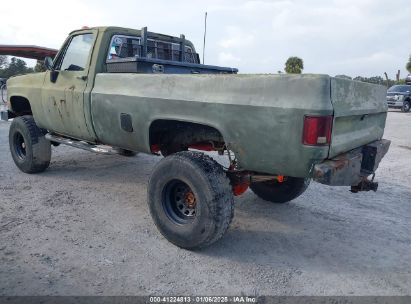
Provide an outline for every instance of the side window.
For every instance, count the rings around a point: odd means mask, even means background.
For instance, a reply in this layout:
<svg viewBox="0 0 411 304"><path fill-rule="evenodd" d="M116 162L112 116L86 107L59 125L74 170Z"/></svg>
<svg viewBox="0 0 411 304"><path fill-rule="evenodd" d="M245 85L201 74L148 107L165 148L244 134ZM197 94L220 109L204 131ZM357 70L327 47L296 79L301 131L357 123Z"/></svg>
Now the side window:
<svg viewBox="0 0 411 304"><path fill-rule="evenodd" d="M120 35L116 35L112 38L111 42L108 55L107 57L107 61L123 58L132 58L141 56L141 46L140 41L141 41L140 37L126 36Z"/></svg>
<svg viewBox="0 0 411 304"><path fill-rule="evenodd" d="M59 69L65 71L63 70L72 71L82 71L85 69L90 52L93 45L94 36L91 32L87 34L83 34L74 36L71 40L66 50Z"/></svg>

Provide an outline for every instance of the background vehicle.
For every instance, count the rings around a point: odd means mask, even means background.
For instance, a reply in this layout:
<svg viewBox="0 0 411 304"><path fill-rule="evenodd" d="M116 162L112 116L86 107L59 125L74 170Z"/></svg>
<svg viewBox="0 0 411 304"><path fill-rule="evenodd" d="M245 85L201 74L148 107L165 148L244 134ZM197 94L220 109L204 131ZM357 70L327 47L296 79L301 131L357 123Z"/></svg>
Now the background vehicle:
<svg viewBox="0 0 411 304"><path fill-rule="evenodd" d="M406 78L405 80L406 84L411 85L411 74L409 74Z"/></svg>
<svg viewBox="0 0 411 304"><path fill-rule="evenodd" d="M387 101L388 107L393 108L401 109L404 112L409 112L411 107L411 85L395 85L388 89L387 94Z"/></svg>
<svg viewBox="0 0 411 304"><path fill-rule="evenodd" d="M178 38L150 32L113 27L82 29L72 32L53 61L46 57L47 72L16 77L8 81L9 105L14 118L9 135L10 149L14 162L23 172L32 173L44 171L50 164L51 144L65 144L99 153L118 153L131 155L135 152L161 154L165 157L154 169L148 185L148 202L151 215L160 232L172 243L185 248L197 248L209 245L222 237L232 220L234 213L233 195L240 195L250 187L255 194L268 201L281 204L302 195L311 180L330 185L351 186L352 192L376 190L378 184L366 177L373 175L391 143L382 139L386 117L385 87L321 75L236 75L237 69L201 65L194 47L183 35ZM228 157L229 164L226 168L199 150L217 152ZM112 146L107 148L98 145Z"/></svg>

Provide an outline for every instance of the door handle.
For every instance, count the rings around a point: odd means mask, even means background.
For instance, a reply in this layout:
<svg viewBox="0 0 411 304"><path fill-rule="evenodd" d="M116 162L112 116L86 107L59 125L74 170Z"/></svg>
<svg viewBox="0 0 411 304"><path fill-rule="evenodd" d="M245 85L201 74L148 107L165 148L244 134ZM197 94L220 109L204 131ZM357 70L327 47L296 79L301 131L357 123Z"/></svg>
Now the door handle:
<svg viewBox="0 0 411 304"><path fill-rule="evenodd" d="M76 78L80 80L86 81L88 77L86 76L77 76Z"/></svg>

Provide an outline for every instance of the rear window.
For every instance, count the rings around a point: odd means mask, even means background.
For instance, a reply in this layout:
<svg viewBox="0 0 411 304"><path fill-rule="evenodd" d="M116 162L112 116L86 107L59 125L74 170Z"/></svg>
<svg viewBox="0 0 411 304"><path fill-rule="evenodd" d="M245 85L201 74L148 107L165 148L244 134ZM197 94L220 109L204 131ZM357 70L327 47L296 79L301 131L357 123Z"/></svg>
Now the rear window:
<svg viewBox="0 0 411 304"><path fill-rule="evenodd" d="M142 55L142 45L140 37L134 36L114 35L111 41L107 61L118 59L141 57ZM147 39L147 58L151 58L165 60L176 61L180 61L180 44L164 41L152 39ZM197 57L190 46L185 46L185 50L183 58L183 62L197 63Z"/></svg>

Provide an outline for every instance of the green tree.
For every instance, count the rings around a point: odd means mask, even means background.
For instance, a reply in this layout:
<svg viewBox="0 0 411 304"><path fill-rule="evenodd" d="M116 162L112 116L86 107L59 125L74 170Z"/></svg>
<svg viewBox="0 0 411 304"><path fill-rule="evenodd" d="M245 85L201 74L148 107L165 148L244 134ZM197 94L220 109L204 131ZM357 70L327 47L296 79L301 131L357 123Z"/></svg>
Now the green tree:
<svg viewBox="0 0 411 304"><path fill-rule="evenodd" d="M34 72L43 72L47 70L44 64L44 61L42 60L37 60L36 64L34 68Z"/></svg>
<svg viewBox="0 0 411 304"><path fill-rule="evenodd" d="M411 56L410 54L409 60L406 65L407 72L408 71L411 75Z"/></svg>
<svg viewBox="0 0 411 304"><path fill-rule="evenodd" d="M8 78L12 76L23 74L32 73L33 69L32 68L28 68L26 62L23 60L13 57L12 57L9 64L4 68L0 71L0 77Z"/></svg>
<svg viewBox="0 0 411 304"><path fill-rule="evenodd" d="M293 56L295 57L289 57L285 64L285 69L286 73L293 74L301 74L304 67L303 61L301 58L297 57Z"/></svg>
<svg viewBox="0 0 411 304"><path fill-rule="evenodd" d="M3 55L0 55L0 69L2 69L6 68L8 64L8 60L7 56Z"/></svg>
<svg viewBox="0 0 411 304"><path fill-rule="evenodd" d="M354 78L354 80L364 82L376 84L384 85L384 79L380 76L375 76L367 78L367 77L358 76Z"/></svg>

